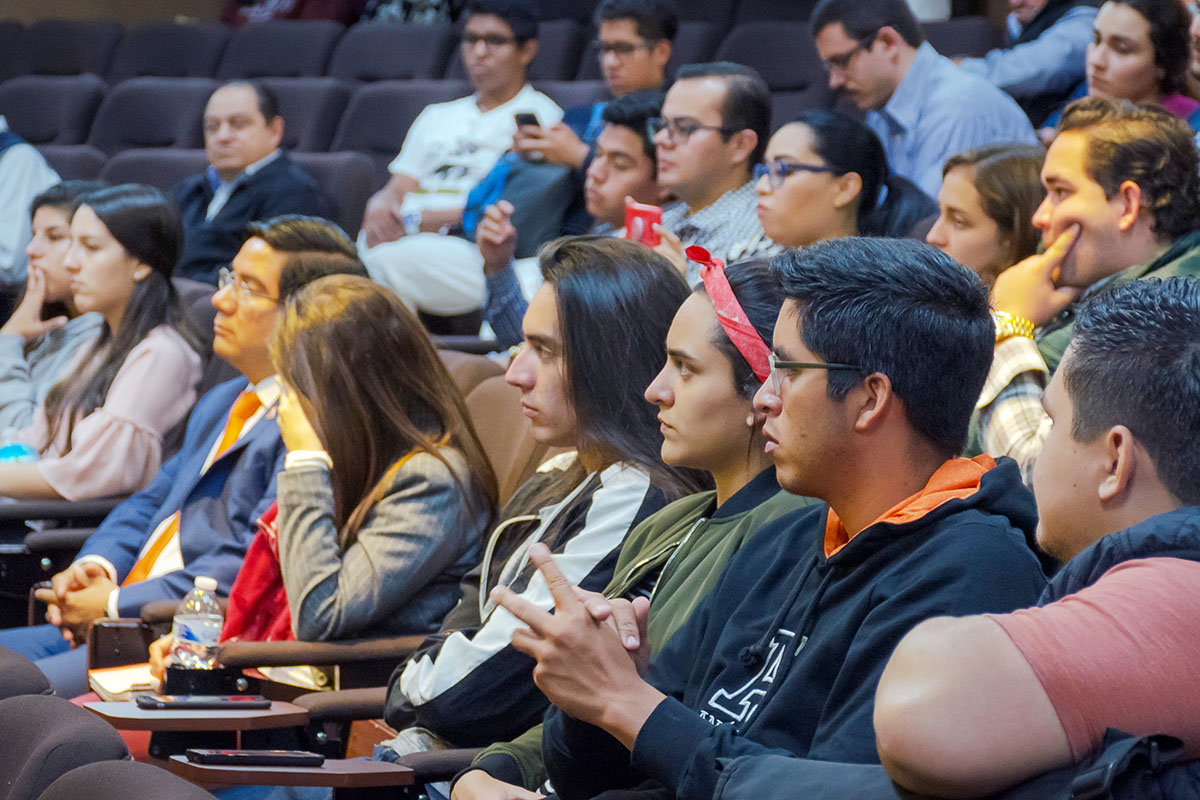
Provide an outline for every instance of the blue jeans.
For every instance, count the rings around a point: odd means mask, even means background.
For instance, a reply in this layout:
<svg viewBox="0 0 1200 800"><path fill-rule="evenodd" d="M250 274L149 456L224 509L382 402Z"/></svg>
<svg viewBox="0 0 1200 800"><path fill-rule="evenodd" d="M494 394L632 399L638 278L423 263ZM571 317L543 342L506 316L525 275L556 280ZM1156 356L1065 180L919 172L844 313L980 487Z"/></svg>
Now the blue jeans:
<svg viewBox="0 0 1200 800"><path fill-rule="evenodd" d="M32 660L48 678L58 696L68 698L76 697L88 692L87 673L87 649L85 644L72 650L62 636L60 630L51 624L0 630L0 644Z"/></svg>

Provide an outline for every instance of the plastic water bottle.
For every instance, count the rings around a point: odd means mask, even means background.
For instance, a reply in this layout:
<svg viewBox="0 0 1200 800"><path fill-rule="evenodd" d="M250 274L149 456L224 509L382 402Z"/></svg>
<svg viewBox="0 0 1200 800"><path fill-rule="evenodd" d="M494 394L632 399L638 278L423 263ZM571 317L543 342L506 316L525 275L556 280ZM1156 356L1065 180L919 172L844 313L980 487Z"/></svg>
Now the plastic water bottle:
<svg viewBox="0 0 1200 800"><path fill-rule="evenodd" d="M223 620L223 615L214 593L217 588L217 581L211 577L197 576L194 581L194 587L179 605L173 619L172 633L174 641L170 657L171 664L190 669L213 669Z"/></svg>
<svg viewBox="0 0 1200 800"><path fill-rule="evenodd" d="M0 436L0 462L30 462L39 460L39 454L36 449L18 439L18 430L13 427L7 427Z"/></svg>

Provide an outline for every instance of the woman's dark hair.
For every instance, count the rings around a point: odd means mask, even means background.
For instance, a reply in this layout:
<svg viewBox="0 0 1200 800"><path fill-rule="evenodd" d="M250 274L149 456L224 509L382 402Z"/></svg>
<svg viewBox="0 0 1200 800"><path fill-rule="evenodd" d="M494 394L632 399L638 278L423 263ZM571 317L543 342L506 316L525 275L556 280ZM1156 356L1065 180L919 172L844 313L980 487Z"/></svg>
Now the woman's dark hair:
<svg viewBox="0 0 1200 800"><path fill-rule="evenodd" d="M77 370L50 389L44 402L47 433L42 452L46 451L66 426L64 452L69 452L75 423L102 405L113 380L129 353L152 329L165 324L174 327L189 345L200 352L198 338L187 322L181 302L171 281L172 272L182 250L183 229L178 210L159 190L145 185L126 184L83 194L77 200L76 209L86 206L95 214L128 255L150 268L149 273L135 285L117 330L112 331L106 321L102 326L100 335L80 364L98 364L95 368Z"/></svg>
<svg viewBox="0 0 1200 800"><path fill-rule="evenodd" d="M441 449L448 445L463 453L470 473L454 477L468 504L483 494L488 507L474 509L476 514L493 516L498 495L495 475L470 419L462 393L449 374L416 316L391 292L365 277L338 274L319 278L291 296L270 340L271 359L281 379L300 395L307 417L335 465L331 475L339 545L343 551L353 543L366 516L388 489L403 457L413 452L429 453L455 472ZM345 257L309 254L307 258L328 258L343 263Z"/></svg>
<svg viewBox="0 0 1200 800"><path fill-rule="evenodd" d="M753 258L729 264L724 273L734 295L750 323L761 338L770 348L775 323L785 297L770 268L771 261L767 258ZM751 366L719 324L713 332L713 343L729 360L732 366L734 383L738 392L748 399L752 398L761 385ZM694 293L707 295L702 283L695 288Z"/></svg>
<svg viewBox="0 0 1200 800"><path fill-rule="evenodd" d="M629 462L649 472L652 483L671 499L697 491L708 482L695 471L668 468L660 459L661 436L654 406L644 402L643 393L660 368L668 329L675 312L690 293L686 281L666 259L637 242L603 236L564 237L545 244L539 254L542 276L553 288L562 341L566 392L577 422L579 451L593 453L608 463Z"/></svg>
<svg viewBox="0 0 1200 800"><path fill-rule="evenodd" d="M1143 17L1149 25L1149 37L1154 50L1154 63L1164 73L1160 82L1160 90L1164 95L1180 91L1185 81L1190 57L1188 31L1191 20L1187 11L1179 0L1111 0L1117 4L1127 6Z"/></svg>
<svg viewBox="0 0 1200 800"><path fill-rule="evenodd" d="M973 170L972 183L979 194L984 213L995 222L1007 248L1005 259L1006 264L1014 264L1036 253L1041 240L1041 234L1033 225L1032 219L1045 194L1040 179L1040 171L1045 158L1045 149L1039 145L1017 144L1000 144L971 149L953 156L944 163L943 178L956 168L964 166Z"/></svg>
<svg viewBox="0 0 1200 800"><path fill-rule="evenodd" d="M875 133L863 123L841 113L822 109L812 109L802 112L791 124L803 124L812 132L815 152L838 176L853 172L860 176L862 185L858 201L858 228L860 235L900 237L908 235L919 222L937 213L937 204L909 180L891 173L883 146Z"/></svg>

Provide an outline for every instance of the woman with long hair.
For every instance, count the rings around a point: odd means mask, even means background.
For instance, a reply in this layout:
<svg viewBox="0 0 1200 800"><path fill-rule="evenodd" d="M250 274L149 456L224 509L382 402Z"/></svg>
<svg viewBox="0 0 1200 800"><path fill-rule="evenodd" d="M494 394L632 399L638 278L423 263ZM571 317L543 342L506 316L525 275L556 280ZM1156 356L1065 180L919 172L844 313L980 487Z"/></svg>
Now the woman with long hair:
<svg viewBox="0 0 1200 800"><path fill-rule="evenodd" d="M182 246L183 231L177 211L157 188L124 184L81 195L70 221L71 243L65 258L73 307L79 312L97 312L102 318L99 336L71 367L66 377L50 389L35 414L33 423L19 435L41 455L35 462L0 464L0 495L18 498L64 498L70 500L126 494L143 488L161 465L163 437L184 419L195 401L202 360L170 278Z"/></svg>
<svg viewBox="0 0 1200 800"><path fill-rule="evenodd" d="M1033 226L1032 217L1046 194L1039 179L1046 151L1038 145L1001 144L967 150L952 157L944 164L942 186L938 196L939 215L925 240L973 271L990 287L1001 272L1037 252L1042 234Z"/></svg>
<svg viewBox="0 0 1200 800"><path fill-rule="evenodd" d="M937 213L936 205L912 182L890 172L885 151L877 136L866 125L841 113L820 109L806 110L774 133L768 144L763 163L756 166L757 212L765 234L777 243L790 247L803 247L823 239L847 236L908 236L919 223Z"/></svg>

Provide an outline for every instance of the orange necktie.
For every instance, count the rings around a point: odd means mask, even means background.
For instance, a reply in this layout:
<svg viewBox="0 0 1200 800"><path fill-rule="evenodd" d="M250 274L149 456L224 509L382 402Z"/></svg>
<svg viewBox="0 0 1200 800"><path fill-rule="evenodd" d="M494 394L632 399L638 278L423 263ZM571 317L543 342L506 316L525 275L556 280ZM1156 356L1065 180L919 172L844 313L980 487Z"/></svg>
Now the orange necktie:
<svg viewBox="0 0 1200 800"><path fill-rule="evenodd" d="M233 405L227 422L212 460L217 460L236 442L245 424L261 407L261 401L253 391L247 390L238 396ZM149 547L142 553L121 585L124 586L146 579L162 552L178 533L180 522L180 512L176 511L171 517L168 523Z"/></svg>

